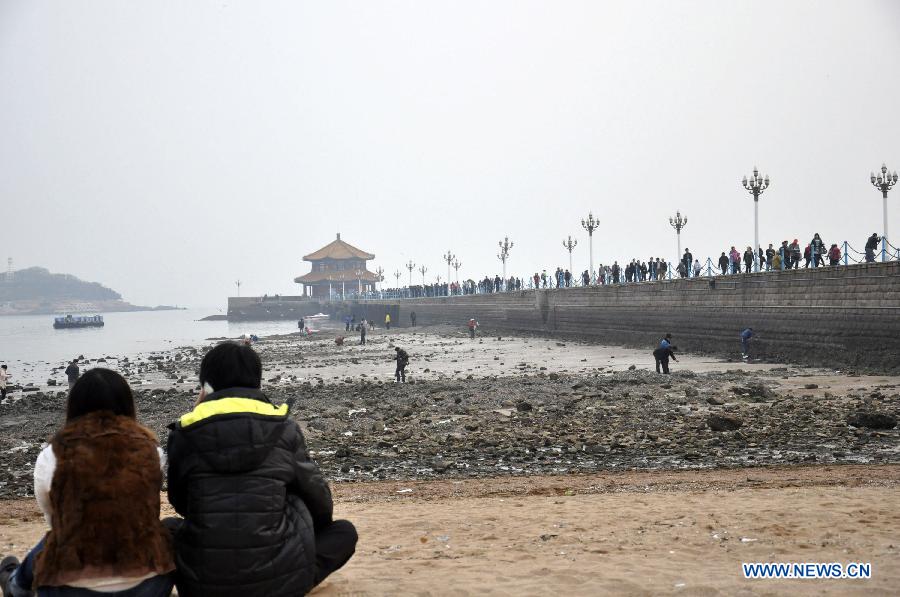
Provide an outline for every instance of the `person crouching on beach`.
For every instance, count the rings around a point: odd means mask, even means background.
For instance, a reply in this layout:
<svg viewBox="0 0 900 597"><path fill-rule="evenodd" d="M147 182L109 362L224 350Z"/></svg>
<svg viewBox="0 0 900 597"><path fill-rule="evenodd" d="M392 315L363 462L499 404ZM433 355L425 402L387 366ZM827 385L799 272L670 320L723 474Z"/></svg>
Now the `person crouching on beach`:
<svg viewBox="0 0 900 597"><path fill-rule="evenodd" d="M12 555L0 561L0 586L5 597L52 596L81 597L111 595L161 597L170 595L174 584L171 572L175 569L170 533L160 520L160 493L162 486L164 460L154 433L137 422L132 392L127 383L117 372L97 367L80 376L69 394L65 424L38 456L34 469L34 491L37 502L51 528L21 563Z"/></svg>
<svg viewBox="0 0 900 597"><path fill-rule="evenodd" d="M201 361L199 379L202 389L194 409L170 426L169 445L168 494L170 503L184 519L175 531L176 583L180 597L264 595L268 597L304 595L347 562L354 553L358 535L351 522L333 519L332 494L316 463L311 460L300 426L289 415L289 404L273 405L261 390L262 368L260 358L252 348L225 342L211 349Z"/></svg>

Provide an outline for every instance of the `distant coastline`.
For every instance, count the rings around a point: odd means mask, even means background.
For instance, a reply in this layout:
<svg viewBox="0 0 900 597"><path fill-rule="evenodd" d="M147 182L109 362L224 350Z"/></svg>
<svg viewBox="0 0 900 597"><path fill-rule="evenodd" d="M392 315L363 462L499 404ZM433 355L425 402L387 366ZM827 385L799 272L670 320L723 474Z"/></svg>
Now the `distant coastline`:
<svg viewBox="0 0 900 597"><path fill-rule="evenodd" d="M162 305L153 307L136 305L123 301L73 301L43 302L36 304L21 301L0 304L0 316L37 315L92 314L126 312L186 310L185 307Z"/></svg>
<svg viewBox="0 0 900 597"><path fill-rule="evenodd" d="M164 311L184 309L180 307L164 305L153 307L134 305L124 300L119 293L98 283L84 281L72 275L52 273L47 269L39 267L32 267L6 274L0 282L0 316L21 315L47 315L88 314L141 311Z"/></svg>

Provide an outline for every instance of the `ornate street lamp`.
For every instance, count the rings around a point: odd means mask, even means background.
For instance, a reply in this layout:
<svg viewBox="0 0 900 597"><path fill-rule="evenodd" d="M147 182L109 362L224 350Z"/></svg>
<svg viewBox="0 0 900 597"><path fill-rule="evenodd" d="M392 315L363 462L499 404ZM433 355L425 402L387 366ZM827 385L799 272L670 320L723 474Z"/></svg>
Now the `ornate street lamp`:
<svg viewBox="0 0 900 597"><path fill-rule="evenodd" d="M577 240L573 240L571 236L569 235L567 240L562 241L563 246L569 253L570 268L569 269L573 277L575 273L573 269L572 258L572 254L573 250L577 244Z"/></svg>
<svg viewBox="0 0 900 597"><path fill-rule="evenodd" d="M412 272L415 268L415 264L410 260L405 266L409 271L409 287L413 286L412 285Z"/></svg>
<svg viewBox="0 0 900 597"><path fill-rule="evenodd" d="M682 217L678 209L674 218L670 217L669 220L671 226L675 229L677 238L677 258L680 262L682 258L680 238L680 232L686 225L688 221L686 217Z"/></svg>
<svg viewBox="0 0 900 597"><path fill-rule="evenodd" d="M459 259L454 259L452 266L454 268L456 276L456 281L458 285L459 282L458 271L460 268L462 264L457 260Z"/></svg>
<svg viewBox="0 0 900 597"><path fill-rule="evenodd" d="M394 273L394 276L396 280L396 286L399 290L399 278L400 278L402 274L398 268Z"/></svg>
<svg viewBox="0 0 900 597"><path fill-rule="evenodd" d="M595 220L591 211L586 219L582 219L581 223L583 228L589 233L589 258L590 276L594 277L593 258L593 252L592 237L593 233L599 226L599 220Z"/></svg>
<svg viewBox="0 0 900 597"><path fill-rule="evenodd" d="M237 296L240 297L240 288L242 284L241 280L237 280L235 283L235 284L237 288Z"/></svg>
<svg viewBox="0 0 900 597"><path fill-rule="evenodd" d="M450 274L450 270L452 262L456 257L449 251L443 256L443 260L447 262L448 274L446 279L449 284L451 278Z"/></svg>
<svg viewBox="0 0 900 597"><path fill-rule="evenodd" d="M497 256L501 261L503 265L503 281L502 283L505 290L506 284L506 262L509 256L509 252L514 245L515 244L509 241L508 237L504 237L504 241L498 243L500 248L500 252Z"/></svg>
<svg viewBox="0 0 900 597"><path fill-rule="evenodd" d="M884 249L889 241L888 238L888 211L887 202L888 192L898 181L898 175L896 171L890 173L883 162L879 175L876 177L875 173L870 173L870 180L874 187L882 192L883 198L883 227L882 244L883 248L882 253L882 260L886 259L886 252Z"/></svg>
<svg viewBox="0 0 900 597"><path fill-rule="evenodd" d="M748 180L746 175L742 180L742 186L754 197L754 246L753 250L754 260L754 270L759 272L759 257L758 253L759 249L758 222L758 204L759 196L769 187L770 181L767 175L763 178L760 178L758 168L755 166L753 170L753 176Z"/></svg>
<svg viewBox="0 0 900 597"><path fill-rule="evenodd" d="M425 274L428 270L426 266L422 265L418 269L422 276L422 283L424 289L425 283Z"/></svg>
<svg viewBox="0 0 900 597"><path fill-rule="evenodd" d="M384 279L384 269L380 266L375 270L376 278L376 283L380 282L383 283Z"/></svg>

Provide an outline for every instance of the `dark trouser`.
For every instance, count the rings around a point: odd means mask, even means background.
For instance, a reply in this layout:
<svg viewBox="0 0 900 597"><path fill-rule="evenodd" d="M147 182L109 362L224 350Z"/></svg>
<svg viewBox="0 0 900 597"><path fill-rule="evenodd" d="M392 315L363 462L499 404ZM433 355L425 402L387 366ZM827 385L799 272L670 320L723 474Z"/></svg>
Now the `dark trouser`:
<svg viewBox="0 0 900 597"><path fill-rule="evenodd" d="M361 345L365 345L366 343L366 338L365 334L362 334L361 336L360 343Z"/></svg>
<svg viewBox="0 0 900 597"><path fill-rule="evenodd" d="M411 320L412 327L415 327L416 325L416 320L414 319Z"/></svg>
<svg viewBox="0 0 900 597"><path fill-rule="evenodd" d="M390 323L389 321L385 323L385 327L387 331L388 330L390 329Z"/></svg>
<svg viewBox="0 0 900 597"><path fill-rule="evenodd" d="M324 579L347 563L354 553L358 538L357 532L353 524L346 520L336 520L327 526L315 532L316 562L315 584L319 585Z"/></svg>
<svg viewBox="0 0 900 597"><path fill-rule="evenodd" d="M346 323L345 324L345 331L350 331L350 323L348 322Z"/></svg>
<svg viewBox="0 0 900 597"><path fill-rule="evenodd" d="M745 273L751 273L752 269L752 262L745 262Z"/></svg>
<svg viewBox="0 0 900 597"><path fill-rule="evenodd" d="M662 358L655 356L656 366L656 372L658 373L669 374L669 360L668 356L662 357ZM662 371L659 370L662 368Z"/></svg>
<svg viewBox="0 0 900 597"><path fill-rule="evenodd" d="M395 375L397 382L405 382L405 372L406 364L397 364Z"/></svg>
<svg viewBox="0 0 900 597"><path fill-rule="evenodd" d="M739 272L739 264L736 262L732 262L731 265L731 273L734 274L738 274Z"/></svg>
<svg viewBox="0 0 900 597"><path fill-rule="evenodd" d="M39 597L168 597L171 593L174 586L172 575L160 575L149 578L130 590L109 593L99 592L87 589L64 586L54 587L45 586L40 588L38 592ZM32 590L34 560L44 547L44 539L40 540L11 575L4 590L4 594L14 597L30 597L35 594Z"/></svg>
<svg viewBox="0 0 900 597"><path fill-rule="evenodd" d="M747 339L741 338L742 353L746 355L749 354L749 339Z"/></svg>
<svg viewBox="0 0 900 597"><path fill-rule="evenodd" d="M865 261L868 262L873 262L875 261L875 257L874 250L869 249L865 249Z"/></svg>
<svg viewBox="0 0 900 597"><path fill-rule="evenodd" d="M475 337L475 329L474 327L470 327L469 330L470 334L470 338L474 339Z"/></svg>
<svg viewBox="0 0 900 597"><path fill-rule="evenodd" d="M7 391L8 391L6 387L2 387L1 389L0 387L0 400L2 400L6 399L7 395Z"/></svg>

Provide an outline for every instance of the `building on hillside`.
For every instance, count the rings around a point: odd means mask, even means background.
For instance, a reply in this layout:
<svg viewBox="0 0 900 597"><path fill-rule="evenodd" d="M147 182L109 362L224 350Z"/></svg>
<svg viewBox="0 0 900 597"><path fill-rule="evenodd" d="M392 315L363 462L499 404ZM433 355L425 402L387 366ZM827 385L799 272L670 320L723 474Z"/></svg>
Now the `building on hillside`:
<svg viewBox="0 0 900 597"><path fill-rule="evenodd" d="M303 257L303 260L311 262L312 266L310 273L295 278L294 281L304 285L303 294L314 298L343 297L361 292L374 291L378 276L366 269L366 261L374 259L374 255L363 251L341 240L339 232L336 239L321 249Z"/></svg>

